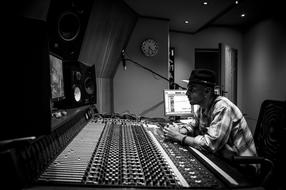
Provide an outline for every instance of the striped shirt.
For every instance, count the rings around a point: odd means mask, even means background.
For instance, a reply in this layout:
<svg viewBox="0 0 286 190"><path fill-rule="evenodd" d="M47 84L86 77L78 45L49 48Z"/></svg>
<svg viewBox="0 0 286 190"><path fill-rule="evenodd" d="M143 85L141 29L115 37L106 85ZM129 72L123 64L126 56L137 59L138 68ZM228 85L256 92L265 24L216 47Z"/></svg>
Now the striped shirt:
<svg viewBox="0 0 286 190"><path fill-rule="evenodd" d="M199 108L196 114L196 120L195 125L193 128L193 133L195 137L195 144L202 148L217 154L223 157L228 158L233 155L240 156L255 156L257 155L255 146L252 134L250 130L244 117L238 107L225 97L220 96L216 96L214 99L206 109Z"/></svg>

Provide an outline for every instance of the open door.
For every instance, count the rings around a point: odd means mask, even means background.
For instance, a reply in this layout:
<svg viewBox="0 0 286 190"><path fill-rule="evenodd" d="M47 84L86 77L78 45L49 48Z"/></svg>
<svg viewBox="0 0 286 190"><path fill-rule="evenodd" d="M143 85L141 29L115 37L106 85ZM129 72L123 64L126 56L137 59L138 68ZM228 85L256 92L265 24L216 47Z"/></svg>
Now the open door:
<svg viewBox="0 0 286 190"><path fill-rule="evenodd" d="M228 45L220 43L219 45L220 53L220 58L221 84L220 94L226 97L232 101L233 103L237 104L237 50L233 48Z"/></svg>

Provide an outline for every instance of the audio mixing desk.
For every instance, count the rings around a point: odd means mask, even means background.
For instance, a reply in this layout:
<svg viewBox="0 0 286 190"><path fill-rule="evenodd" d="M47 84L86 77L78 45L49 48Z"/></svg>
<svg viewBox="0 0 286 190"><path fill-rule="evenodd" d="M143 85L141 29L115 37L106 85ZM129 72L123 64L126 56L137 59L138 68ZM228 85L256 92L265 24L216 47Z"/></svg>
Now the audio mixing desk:
<svg viewBox="0 0 286 190"><path fill-rule="evenodd" d="M255 188L238 173L234 170L226 170L219 164L201 151L172 142L164 138L161 127L155 123L123 119L109 118L102 118L93 117L87 123L68 145L49 165L41 174L33 185L26 189L48 189L52 188L59 189L87 189L91 188L106 189L112 188L131 189L220 189L250 189Z"/></svg>

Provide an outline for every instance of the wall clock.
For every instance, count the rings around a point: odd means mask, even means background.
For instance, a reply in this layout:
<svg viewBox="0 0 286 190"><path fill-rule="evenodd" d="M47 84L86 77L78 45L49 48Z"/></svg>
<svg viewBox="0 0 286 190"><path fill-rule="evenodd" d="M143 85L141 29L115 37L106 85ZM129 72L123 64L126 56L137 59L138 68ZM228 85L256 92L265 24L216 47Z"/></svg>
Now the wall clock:
<svg viewBox="0 0 286 190"><path fill-rule="evenodd" d="M158 54L159 46L157 41L153 39L149 38L145 40L141 43L141 49L142 53L146 56L154 56Z"/></svg>

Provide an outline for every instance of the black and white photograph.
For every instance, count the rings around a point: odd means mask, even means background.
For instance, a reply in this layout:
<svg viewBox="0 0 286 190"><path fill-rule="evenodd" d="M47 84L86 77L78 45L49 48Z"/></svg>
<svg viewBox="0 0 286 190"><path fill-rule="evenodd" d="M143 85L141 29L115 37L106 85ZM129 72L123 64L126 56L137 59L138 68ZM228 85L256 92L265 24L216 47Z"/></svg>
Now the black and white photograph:
<svg viewBox="0 0 286 190"><path fill-rule="evenodd" d="M2 40L1 66L2 122L0 129L0 188L4 190L164 190L168 189L205 190L286 190L286 167L286 61L286 19L285 3L281 0L24 0L16 0L3 3L1 24Z"/></svg>

